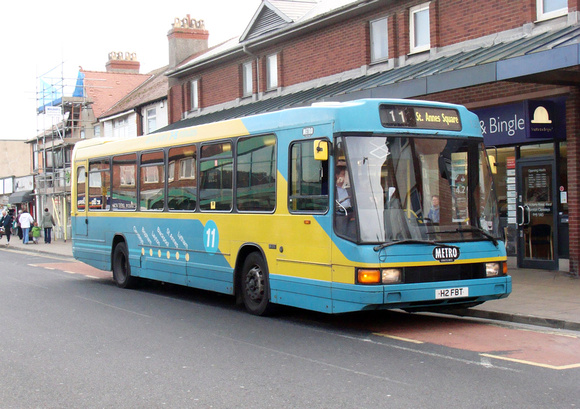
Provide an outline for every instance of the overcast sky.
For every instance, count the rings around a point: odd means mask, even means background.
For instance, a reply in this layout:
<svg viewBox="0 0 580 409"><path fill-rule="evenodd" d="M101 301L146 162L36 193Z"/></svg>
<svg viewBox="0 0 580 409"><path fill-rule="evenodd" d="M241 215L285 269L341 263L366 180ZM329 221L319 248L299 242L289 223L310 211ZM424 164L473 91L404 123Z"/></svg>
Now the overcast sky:
<svg viewBox="0 0 580 409"><path fill-rule="evenodd" d="M168 64L167 34L175 18L185 18L188 13L193 19L204 20L211 46L240 35L244 30L260 4L260 0L168 0L151 2L147 1L119 0L78 1L66 0L40 1L36 0L25 2L16 0L4 2L0 20L0 35L2 94L0 99L2 120L0 139L29 139L35 136L42 123L37 123L36 109L36 90L37 78L44 75L58 78L64 76L70 84L78 73L79 66L86 70L104 71L110 51L136 53L141 67L140 72L145 73Z"/></svg>

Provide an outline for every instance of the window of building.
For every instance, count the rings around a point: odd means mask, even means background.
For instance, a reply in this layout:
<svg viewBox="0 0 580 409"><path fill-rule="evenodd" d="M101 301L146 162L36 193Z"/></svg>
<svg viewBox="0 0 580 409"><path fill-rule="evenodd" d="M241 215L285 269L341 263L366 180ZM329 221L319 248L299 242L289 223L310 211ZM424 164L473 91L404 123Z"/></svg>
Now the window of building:
<svg viewBox="0 0 580 409"><path fill-rule="evenodd" d="M293 143L291 146L291 154L289 190L289 208L291 212L325 213L328 209L328 161L319 161L314 159L314 140Z"/></svg>
<svg viewBox="0 0 580 409"><path fill-rule="evenodd" d="M154 108L151 108L147 109L146 113L147 117L147 132L148 134L153 132L157 129L156 118L156 108L152 107Z"/></svg>
<svg viewBox="0 0 580 409"><path fill-rule="evenodd" d="M192 80L190 83L190 94L191 110L194 110L199 108L199 80Z"/></svg>
<svg viewBox="0 0 580 409"><path fill-rule="evenodd" d="M136 176L137 167L136 160L136 154L129 154L125 155L114 157L112 162L113 168L112 207L113 211L134 210L137 208L137 199Z"/></svg>
<svg viewBox="0 0 580 409"><path fill-rule="evenodd" d="M100 123L99 125L98 123L94 125L94 137L100 137L101 135L101 130Z"/></svg>
<svg viewBox="0 0 580 409"><path fill-rule="evenodd" d="M253 91L253 69L252 62L248 62L242 65L242 78L243 96L248 96L252 95Z"/></svg>
<svg viewBox="0 0 580 409"><path fill-rule="evenodd" d="M128 119L129 118L125 117L124 118L120 118L113 120L113 136L116 137L121 138L128 137L129 135L129 126Z"/></svg>
<svg viewBox="0 0 580 409"><path fill-rule="evenodd" d="M109 159L98 159L89 161L89 194L88 200L89 210L110 210L110 195L111 191L110 186L110 170Z"/></svg>
<svg viewBox="0 0 580 409"><path fill-rule="evenodd" d="M165 186L164 165L164 155L162 151L156 151L141 154L140 179L140 210L154 210L161 211L164 207Z"/></svg>
<svg viewBox="0 0 580 409"><path fill-rule="evenodd" d="M375 62L387 59L388 57L388 18L383 18L378 20L372 21L370 23L371 56L371 62Z"/></svg>
<svg viewBox="0 0 580 409"><path fill-rule="evenodd" d="M200 207L202 210L219 211L228 211L232 209L233 164L232 147L230 142L224 142L202 146L201 150L200 167Z"/></svg>
<svg viewBox="0 0 580 409"><path fill-rule="evenodd" d="M537 20L543 20L550 19L564 15L568 13L568 4L567 0L537 0Z"/></svg>
<svg viewBox="0 0 580 409"><path fill-rule="evenodd" d="M196 209L197 199L197 188L196 167L197 157L195 145L188 145L169 149L168 161L170 165L168 168L168 206L169 210L181 211L186 210L192 211Z"/></svg>
<svg viewBox="0 0 580 409"><path fill-rule="evenodd" d="M430 49L430 28L429 3L426 3L410 8L410 49L411 53L422 52Z"/></svg>
<svg viewBox="0 0 580 409"><path fill-rule="evenodd" d="M274 89L278 87L278 67L277 54L273 54L266 57L267 81L267 89L270 90Z"/></svg>
<svg viewBox="0 0 580 409"><path fill-rule="evenodd" d="M243 211L274 211L276 204L276 138L273 134L242 139L239 140L237 148L237 167L236 172L237 182L236 187L237 209Z"/></svg>

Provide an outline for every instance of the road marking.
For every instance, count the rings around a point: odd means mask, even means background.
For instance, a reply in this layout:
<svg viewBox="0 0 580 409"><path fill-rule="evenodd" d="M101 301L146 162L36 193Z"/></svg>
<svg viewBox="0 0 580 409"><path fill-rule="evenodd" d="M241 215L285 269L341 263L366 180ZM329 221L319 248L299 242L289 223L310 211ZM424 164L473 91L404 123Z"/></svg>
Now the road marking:
<svg viewBox="0 0 580 409"><path fill-rule="evenodd" d="M541 363L535 362L519 359L501 356L490 354L480 354L480 356L491 358L523 364L528 365L540 367L555 370L564 370L571 369L580 368L580 363L576 364L564 365L558 366Z"/></svg>
<svg viewBox="0 0 580 409"><path fill-rule="evenodd" d="M422 344L425 342L421 341L412 339L401 337L396 336L382 333L373 333L373 335L375 335L392 339L397 340L403 341L416 344Z"/></svg>

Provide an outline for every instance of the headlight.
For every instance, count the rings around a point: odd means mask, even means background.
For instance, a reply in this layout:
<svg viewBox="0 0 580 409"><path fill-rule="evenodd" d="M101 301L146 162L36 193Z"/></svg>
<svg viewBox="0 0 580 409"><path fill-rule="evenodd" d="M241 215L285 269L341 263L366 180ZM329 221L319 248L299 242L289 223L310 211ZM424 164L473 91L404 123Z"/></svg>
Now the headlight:
<svg viewBox="0 0 580 409"><path fill-rule="evenodd" d="M400 283L402 280L402 269L395 269L391 268L387 269L361 269L363 268L357 270L357 282L360 284L387 284Z"/></svg>
<svg viewBox="0 0 580 409"><path fill-rule="evenodd" d="M402 278L401 269L395 269L391 268L389 269L383 269L382 272L382 283L385 284L400 283Z"/></svg>
<svg viewBox="0 0 580 409"><path fill-rule="evenodd" d="M501 275L503 272L501 266L502 263L496 262L492 263L486 263L486 277L495 277Z"/></svg>

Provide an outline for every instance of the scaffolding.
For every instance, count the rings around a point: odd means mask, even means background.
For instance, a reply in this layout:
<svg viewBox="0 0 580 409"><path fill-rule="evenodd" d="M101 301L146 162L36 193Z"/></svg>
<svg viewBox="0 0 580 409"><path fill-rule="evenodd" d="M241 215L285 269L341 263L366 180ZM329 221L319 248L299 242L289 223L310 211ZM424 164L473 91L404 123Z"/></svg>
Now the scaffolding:
<svg viewBox="0 0 580 409"><path fill-rule="evenodd" d="M72 150L76 142L86 137L85 128L92 130L93 119L82 81L82 71L74 78L65 76L64 62L37 77L36 105L37 109L37 133L33 151L33 168L36 202L36 219L40 220L44 209L48 208L53 215L56 225L54 229L54 238L66 241L71 235L70 203L71 199L71 164Z"/></svg>

